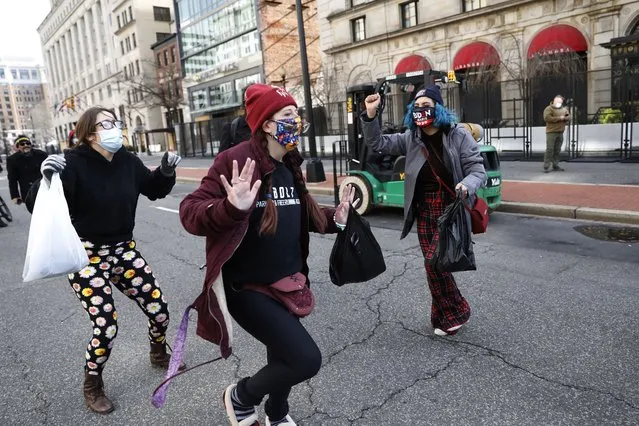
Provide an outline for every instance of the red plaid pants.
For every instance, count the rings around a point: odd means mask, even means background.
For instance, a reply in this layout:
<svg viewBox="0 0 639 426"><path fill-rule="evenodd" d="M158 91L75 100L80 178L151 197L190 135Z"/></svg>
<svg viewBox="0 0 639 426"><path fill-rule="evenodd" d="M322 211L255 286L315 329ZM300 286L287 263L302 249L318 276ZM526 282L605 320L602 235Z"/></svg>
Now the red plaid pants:
<svg viewBox="0 0 639 426"><path fill-rule="evenodd" d="M418 204L417 213L417 226L419 242L425 259L425 268L432 299L431 322L434 328L447 329L467 322L471 314L470 306L461 294L451 273L439 271L429 263L435 252L438 242L439 236L437 220L443 213L447 205L452 202L452 198L447 192L426 192Z"/></svg>

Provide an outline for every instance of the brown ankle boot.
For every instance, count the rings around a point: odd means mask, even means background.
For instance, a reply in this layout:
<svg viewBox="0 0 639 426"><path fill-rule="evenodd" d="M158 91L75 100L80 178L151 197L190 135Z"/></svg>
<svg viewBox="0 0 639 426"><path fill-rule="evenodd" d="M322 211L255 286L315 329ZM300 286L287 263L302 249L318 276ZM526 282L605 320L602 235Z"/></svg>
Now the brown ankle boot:
<svg viewBox="0 0 639 426"><path fill-rule="evenodd" d="M168 369L171 356L167 351L167 343L158 343L150 342L150 361L152 365L165 369ZM186 367L184 363L181 363L179 367L180 371L185 369Z"/></svg>
<svg viewBox="0 0 639 426"><path fill-rule="evenodd" d="M104 392L104 385L101 375L92 375L85 371L85 378L83 388L85 403L88 408L93 411L100 414L106 414L112 412L114 409L112 402L107 398Z"/></svg>

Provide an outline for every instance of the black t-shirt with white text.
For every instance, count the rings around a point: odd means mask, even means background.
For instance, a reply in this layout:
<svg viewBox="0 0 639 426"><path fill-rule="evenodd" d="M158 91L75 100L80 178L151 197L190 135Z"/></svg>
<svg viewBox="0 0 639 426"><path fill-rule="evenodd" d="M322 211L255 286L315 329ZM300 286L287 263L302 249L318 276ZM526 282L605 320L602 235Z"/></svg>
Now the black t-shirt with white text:
<svg viewBox="0 0 639 426"><path fill-rule="evenodd" d="M266 194L261 193L256 202L256 206L249 219L249 225L246 235L232 257L223 267L223 274L225 282L239 287L243 284L271 284L284 277L302 271L302 259L300 242L301 224L301 206L294 179L293 173L281 162L273 160L275 167L271 180L272 186L272 197L277 209L277 229L274 235L258 236L260 224L267 200Z"/></svg>

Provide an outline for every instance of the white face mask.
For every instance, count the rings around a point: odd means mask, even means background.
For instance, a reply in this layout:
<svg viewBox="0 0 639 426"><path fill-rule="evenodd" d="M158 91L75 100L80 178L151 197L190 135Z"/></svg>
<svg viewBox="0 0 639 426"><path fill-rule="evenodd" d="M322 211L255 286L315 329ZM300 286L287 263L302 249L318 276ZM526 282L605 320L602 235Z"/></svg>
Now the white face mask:
<svg viewBox="0 0 639 426"><path fill-rule="evenodd" d="M118 151L122 146L123 138L122 134L122 130L114 127L114 128L97 132L100 137L99 145L103 148L109 152L114 153Z"/></svg>
<svg viewBox="0 0 639 426"><path fill-rule="evenodd" d="M555 109L556 108L560 108L562 107L562 103L558 102L554 104Z"/></svg>

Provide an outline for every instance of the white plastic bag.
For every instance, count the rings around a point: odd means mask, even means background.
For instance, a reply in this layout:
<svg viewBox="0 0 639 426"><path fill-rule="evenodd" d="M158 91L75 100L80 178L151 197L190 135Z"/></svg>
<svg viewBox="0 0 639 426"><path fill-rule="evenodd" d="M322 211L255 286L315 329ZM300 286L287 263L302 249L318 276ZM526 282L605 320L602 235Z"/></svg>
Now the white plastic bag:
<svg viewBox="0 0 639 426"><path fill-rule="evenodd" d="M78 272L90 263L85 249L72 224L59 173L53 173L49 188L42 179L36 198L30 225L27 250L23 272L23 281L26 282Z"/></svg>

